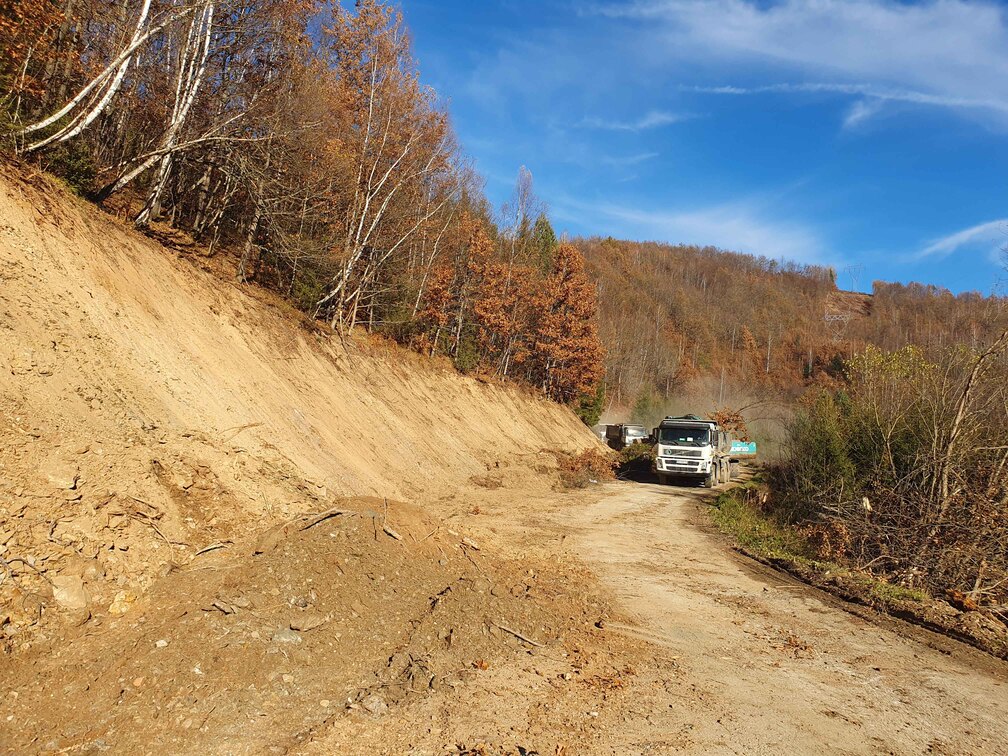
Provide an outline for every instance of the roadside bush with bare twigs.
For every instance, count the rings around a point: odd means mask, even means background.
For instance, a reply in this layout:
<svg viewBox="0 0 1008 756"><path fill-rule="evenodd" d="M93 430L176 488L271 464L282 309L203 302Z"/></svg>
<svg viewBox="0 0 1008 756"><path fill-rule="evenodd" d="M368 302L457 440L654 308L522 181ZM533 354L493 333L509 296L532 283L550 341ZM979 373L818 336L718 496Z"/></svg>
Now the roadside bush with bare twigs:
<svg viewBox="0 0 1008 756"><path fill-rule="evenodd" d="M833 558L844 557L851 565L880 574L895 583L941 595L957 592L1001 612L1008 603L1008 348L1007 330L988 347L977 349L955 348L931 355L911 346L892 353L870 348L847 362L845 386L839 390L811 395L790 426L785 456L771 474L772 506L797 524L822 536L823 546Z"/></svg>
<svg viewBox="0 0 1008 756"><path fill-rule="evenodd" d="M612 468L616 476L622 478L629 476L646 474L651 470L655 460L654 446L646 443L639 442L628 445L617 453L612 463Z"/></svg>
<svg viewBox="0 0 1008 756"><path fill-rule="evenodd" d="M589 448L576 455L567 455L560 457L559 464L561 483L566 488L581 488L592 482L612 481L615 477L613 470L614 459L611 455L593 448Z"/></svg>

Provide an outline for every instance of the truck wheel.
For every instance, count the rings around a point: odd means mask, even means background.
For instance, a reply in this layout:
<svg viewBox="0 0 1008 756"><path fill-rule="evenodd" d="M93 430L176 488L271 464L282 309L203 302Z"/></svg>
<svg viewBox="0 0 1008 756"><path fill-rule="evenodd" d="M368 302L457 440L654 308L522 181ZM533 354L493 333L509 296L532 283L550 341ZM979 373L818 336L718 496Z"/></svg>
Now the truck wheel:
<svg viewBox="0 0 1008 756"><path fill-rule="evenodd" d="M658 485L669 485L669 478L667 474L657 473Z"/></svg>
<svg viewBox="0 0 1008 756"><path fill-rule="evenodd" d="M716 470L712 469L707 475L704 481L704 487L713 489L717 485L716 480Z"/></svg>

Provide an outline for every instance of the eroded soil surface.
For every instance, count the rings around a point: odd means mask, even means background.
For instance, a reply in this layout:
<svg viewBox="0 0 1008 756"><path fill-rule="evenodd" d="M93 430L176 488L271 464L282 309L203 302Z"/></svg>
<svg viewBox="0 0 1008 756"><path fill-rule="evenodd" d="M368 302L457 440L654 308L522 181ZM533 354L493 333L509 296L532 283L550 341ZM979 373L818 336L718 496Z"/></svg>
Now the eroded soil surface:
<svg viewBox="0 0 1008 756"><path fill-rule="evenodd" d="M1008 747L1008 665L958 643L896 621L849 613L850 606L739 556L702 525L709 492L637 484L622 487L598 501L553 517L559 528L571 530L565 544L587 561L634 619L628 623L610 622L606 629L652 643L657 658L673 658L677 674L671 688L651 699L646 719L655 734L637 744L637 751L666 744L697 752L764 753L1004 753ZM672 744L658 737L655 731L679 734Z"/></svg>
<svg viewBox="0 0 1008 756"><path fill-rule="evenodd" d="M434 696L415 699L379 728L354 716L341 719L313 745L321 752L348 751L439 753L485 744L488 752L591 753L614 754L686 753L1003 754L1008 747L1008 664L958 642L841 601L738 554L706 524L709 490L617 483L589 493L519 498L501 489L489 494L478 515L462 515L459 521L486 534L487 541L529 563L548 555L554 564L587 565L612 603L597 605L603 616L586 639L596 663L603 657L610 671L591 676L544 652L522 663L525 679L540 681L524 690L522 680L505 668L476 679L466 705Z"/></svg>

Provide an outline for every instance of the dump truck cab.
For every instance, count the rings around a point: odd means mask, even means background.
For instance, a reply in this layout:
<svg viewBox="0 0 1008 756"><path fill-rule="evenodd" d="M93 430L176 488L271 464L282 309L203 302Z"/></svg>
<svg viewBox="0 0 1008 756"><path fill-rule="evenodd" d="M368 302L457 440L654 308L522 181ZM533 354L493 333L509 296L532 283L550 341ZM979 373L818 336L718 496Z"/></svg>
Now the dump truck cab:
<svg viewBox="0 0 1008 756"><path fill-rule="evenodd" d="M647 441L648 435L645 427L641 425L627 424L612 424L606 426L605 440L608 446L618 451L634 443Z"/></svg>

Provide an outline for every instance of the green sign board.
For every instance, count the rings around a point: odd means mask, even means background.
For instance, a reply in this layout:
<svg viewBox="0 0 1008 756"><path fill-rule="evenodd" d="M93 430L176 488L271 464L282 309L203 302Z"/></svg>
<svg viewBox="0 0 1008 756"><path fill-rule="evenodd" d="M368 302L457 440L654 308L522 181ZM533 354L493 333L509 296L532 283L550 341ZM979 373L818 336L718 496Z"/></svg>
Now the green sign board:
<svg viewBox="0 0 1008 756"><path fill-rule="evenodd" d="M757 451L756 444L755 442L747 442L732 440L730 453L734 455L755 455Z"/></svg>

